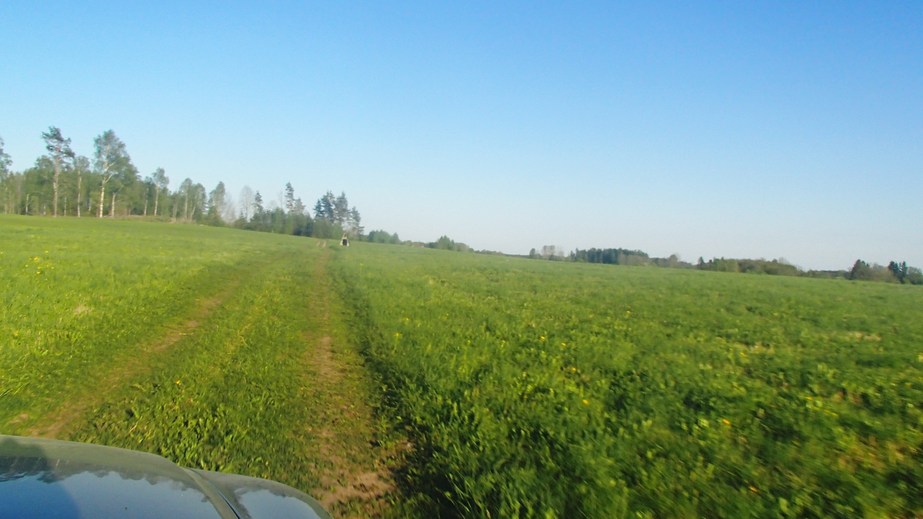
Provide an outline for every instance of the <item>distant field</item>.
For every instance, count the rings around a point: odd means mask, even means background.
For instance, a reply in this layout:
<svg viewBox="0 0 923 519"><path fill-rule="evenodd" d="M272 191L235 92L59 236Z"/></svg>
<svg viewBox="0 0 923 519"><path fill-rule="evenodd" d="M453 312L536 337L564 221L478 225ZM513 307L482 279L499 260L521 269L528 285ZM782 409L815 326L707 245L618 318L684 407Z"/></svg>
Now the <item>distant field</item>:
<svg viewBox="0 0 923 519"><path fill-rule="evenodd" d="M133 222L0 216L0 432L93 441L157 452L186 465L274 478L319 495L339 515L610 517L915 516L923 511L923 289L910 286L549 262L358 243L346 249L312 239L206 227ZM384 465L396 471L393 487Z"/></svg>

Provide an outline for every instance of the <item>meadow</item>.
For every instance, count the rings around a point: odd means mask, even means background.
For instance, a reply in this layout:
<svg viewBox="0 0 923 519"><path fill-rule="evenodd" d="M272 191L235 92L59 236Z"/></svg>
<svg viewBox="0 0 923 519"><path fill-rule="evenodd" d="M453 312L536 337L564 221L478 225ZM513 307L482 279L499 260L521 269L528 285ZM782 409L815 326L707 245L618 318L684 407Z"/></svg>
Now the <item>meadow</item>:
<svg viewBox="0 0 923 519"><path fill-rule="evenodd" d="M0 289L5 299L0 311L0 433L43 436L105 444L158 453L184 466L239 473L277 480L313 494L339 517L364 517L380 511L386 485L366 476L363 485L379 485L361 493L349 481L357 474L375 473L375 452L369 450L376 426L364 401L370 401L363 378L356 375L362 362L344 340L324 268L328 254L325 241L210 227L143 222L37 218L0 216Z"/></svg>
<svg viewBox="0 0 923 519"><path fill-rule="evenodd" d="M21 430L35 425L69 395L95 389L105 375L129 367L141 348L158 349L157 341L168 341L172 330L182 333L183 319L199 311L204 301L217 299L246 272L267 261L258 238L190 227L180 233L164 234L162 225L131 222L100 222L7 217L0 221L0 265L2 269L4 302L0 316L2 396L0 423L13 421Z"/></svg>
<svg viewBox="0 0 923 519"><path fill-rule="evenodd" d="M923 292L914 286L541 261L361 243L345 248L314 239L190 225L2 216L0 224L0 432L90 441L156 452L184 465L272 478L320 496L337 516L591 517L911 517L923 513ZM377 487L372 495L358 496L358 488Z"/></svg>
<svg viewBox="0 0 923 519"><path fill-rule="evenodd" d="M554 263L431 251L369 246L336 253L341 290L355 311L356 341L380 378L390 417L413 445L405 473L411 500L424 510L481 517L539 516L546 517L797 517L918 516L923 510L923 294L918 287L646 268Z"/></svg>

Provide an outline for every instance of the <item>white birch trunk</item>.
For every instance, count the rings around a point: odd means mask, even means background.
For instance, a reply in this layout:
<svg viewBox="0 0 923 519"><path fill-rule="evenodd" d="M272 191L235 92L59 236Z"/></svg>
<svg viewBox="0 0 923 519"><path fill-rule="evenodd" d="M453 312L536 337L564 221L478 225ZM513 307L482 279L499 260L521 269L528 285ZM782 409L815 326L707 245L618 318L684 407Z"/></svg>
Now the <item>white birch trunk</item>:
<svg viewBox="0 0 923 519"><path fill-rule="evenodd" d="M101 184L100 196L98 208L98 218L102 218L103 216L104 199L105 191L105 185L106 181L105 178Z"/></svg>

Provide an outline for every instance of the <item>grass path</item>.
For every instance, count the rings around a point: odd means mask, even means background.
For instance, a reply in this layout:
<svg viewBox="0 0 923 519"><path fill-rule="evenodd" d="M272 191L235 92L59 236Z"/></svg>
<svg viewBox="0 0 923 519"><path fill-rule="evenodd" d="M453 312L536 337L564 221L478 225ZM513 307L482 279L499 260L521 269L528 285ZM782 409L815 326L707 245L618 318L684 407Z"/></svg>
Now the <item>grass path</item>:
<svg viewBox="0 0 923 519"><path fill-rule="evenodd" d="M98 443L157 453L181 465L275 479L315 495L335 517L387 517L396 492L388 468L392 463L378 440L371 382L360 357L351 344L327 270L332 253L325 242L294 238L278 249L250 258L225 271L221 283L201 292L194 305L133 347L124 347L92 368L73 389L36 413L8 423L2 432Z"/></svg>

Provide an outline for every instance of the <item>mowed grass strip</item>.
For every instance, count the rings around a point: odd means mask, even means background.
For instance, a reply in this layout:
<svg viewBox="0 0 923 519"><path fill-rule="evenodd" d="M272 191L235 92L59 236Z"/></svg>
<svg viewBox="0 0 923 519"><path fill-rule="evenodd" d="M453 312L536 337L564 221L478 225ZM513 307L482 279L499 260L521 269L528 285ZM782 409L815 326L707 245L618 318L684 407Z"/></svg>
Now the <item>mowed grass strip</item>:
<svg viewBox="0 0 923 519"><path fill-rule="evenodd" d="M393 431L409 437L412 447L402 479L408 515L554 517L915 516L923 511L923 289L906 286L548 262L360 244L335 255L340 291L353 308L356 336L370 365L379 374Z"/></svg>

